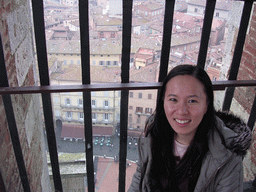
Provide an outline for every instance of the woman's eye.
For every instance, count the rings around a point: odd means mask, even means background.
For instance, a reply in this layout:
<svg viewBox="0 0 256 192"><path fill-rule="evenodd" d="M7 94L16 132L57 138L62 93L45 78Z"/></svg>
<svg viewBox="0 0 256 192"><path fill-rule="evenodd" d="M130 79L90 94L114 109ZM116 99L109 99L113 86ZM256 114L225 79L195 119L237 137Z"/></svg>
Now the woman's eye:
<svg viewBox="0 0 256 192"><path fill-rule="evenodd" d="M178 100L174 98L170 98L169 101L176 102Z"/></svg>
<svg viewBox="0 0 256 192"><path fill-rule="evenodd" d="M197 100L189 100L189 103L197 103Z"/></svg>

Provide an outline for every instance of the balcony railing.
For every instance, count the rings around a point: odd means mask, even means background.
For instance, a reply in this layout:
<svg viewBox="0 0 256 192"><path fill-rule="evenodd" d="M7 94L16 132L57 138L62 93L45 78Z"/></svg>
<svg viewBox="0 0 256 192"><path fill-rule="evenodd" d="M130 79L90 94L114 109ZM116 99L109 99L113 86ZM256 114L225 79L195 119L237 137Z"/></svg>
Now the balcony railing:
<svg viewBox="0 0 256 192"><path fill-rule="evenodd" d="M82 77L82 85L54 86L50 86L49 81L48 61L47 59L43 6L43 1L32 0L32 5L36 45L40 82L41 86L25 87L9 87L4 58L2 40L0 43L0 75L1 79L0 84L0 93L2 96L16 159L24 191L29 192L30 188L29 182L20 143L17 129L10 94L28 94L39 93L42 95L42 99L45 123L54 183L55 191L63 191L60 173L55 133L53 128L54 126L51 99L50 93L63 92L83 92L84 128L87 177L88 191L95 192L94 183L93 150L91 106L91 91L110 91L121 90L121 111L120 122L119 181L119 191L125 191L126 164L127 148L128 110L128 96L129 90L159 89L164 77L167 75L171 41L173 17L175 0L167 0L165 4L165 9L163 39L160 66L159 78L157 83L130 83L129 78L129 67L131 42L132 0L123 0L123 17L122 50L121 83L91 84L90 78L89 23L88 0L79 0L80 35L81 33L81 55ZM231 66L230 75L228 81L219 81L213 82L214 90L226 90L223 109L229 110L234 93L234 87L256 86L256 80L238 81L237 76L240 64L247 30L251 12L254 0L245 0L237 41ZM209 39L211 31L211 27L216 0L207 0L200 49L198 57L198 66L204 68L206 59ZM256 98L254 100L248 123L251 129L253 128L256 116Z"/></svg>

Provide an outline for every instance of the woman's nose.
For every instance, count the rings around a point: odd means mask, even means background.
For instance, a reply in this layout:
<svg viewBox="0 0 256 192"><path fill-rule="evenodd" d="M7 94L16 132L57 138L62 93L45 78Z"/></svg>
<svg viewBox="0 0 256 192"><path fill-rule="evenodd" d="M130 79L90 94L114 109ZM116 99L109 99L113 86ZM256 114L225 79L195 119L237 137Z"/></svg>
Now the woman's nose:
<svg viewBox="0 0 256 192"><path fill-rule="evenodd" d="M179 114L187 114L188 112L186 103L180 103L178 106L178 110Z"/></svg>

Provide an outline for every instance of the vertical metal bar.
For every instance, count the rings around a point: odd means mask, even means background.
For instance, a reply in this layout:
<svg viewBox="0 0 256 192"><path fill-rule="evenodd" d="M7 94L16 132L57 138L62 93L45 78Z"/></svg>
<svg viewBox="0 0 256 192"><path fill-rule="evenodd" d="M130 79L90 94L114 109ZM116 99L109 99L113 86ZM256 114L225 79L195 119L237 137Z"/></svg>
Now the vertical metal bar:
<svg viewBox="0 0 256 192"><path fill-rule="evenodd" d="M121 109L120 118L120 137L119 160L119 191L125 191L125 186L126 168L127 146L127 129L128 107L128 96L129 92L128 90L125 90L121 91L121 106L120 111ZM121 82L124 83L129 83L129 68L130 56L131 40L131 36L132 14L132 9L133 1L131 0L123 0L123 22L122 43L122 55L121 76Z"/></svg>
<svg viewBox="0 0 256 192"><path fill-rule="evenodd" d="M82 78L82 84L90 84L90 58L89 25L89 5L88 0L79 0L79 16L80 28L81 50L81 56ZM84 119L84 123L85 145L86 161L87 179L87 183L88 191L90 192L95 192L94 173L93 154L92 133L93 135L92 128L91 105L91 96L90 92L83 92L83 101Z"/></svg>
<svg viewBox="0 0 256 192"><path fill-rule="evenodd" d="M132 10L133 0L123 0L123 23L122 42L122 54L121 77L121 82L124 83L129 83L129 67L130 57L131 39L131 34L132 16Z"/></svg>
<svg viewBox="0 0 256 192"><path fill-rule="evenodd" d="M159 78L158 81L162 83L167 74L168 68L169 58L170 54L171 40L172 31L173 21L174 8L175 4L175 0L166 0L165 3L165 11L164 20L163 33L162 46L160 64Z"/></svg>
<svg viewBox="0 0 256 192"><path fill-rule="evenodd" d="M208 45L210 37L211 31L212 22L215 8L216 2L216 0L207 0L206 5L204 20L202 32L201 42L200 43L200 47L197 64L200 68L204 69L207 55Z"/></svg>
<svg viewBox="0 0 256 192"><path fill-rule="evenodd" d="M41 85L49 85L49 75L47 55L46 46L45 34L44 19L43 5L43 1L32 0L33 18L34 22L35 40L36 44L37 56L39 71L40 81ZM44 114L45 124L47 135L47 139L50 157L51 163L52 168L55 191L63 191L60 173L58 157L56 142L56 138L54 128L53 115L51 101L51 97L49 93L43 93L42 96L43 110Z"/></svg>
<svg viewBox="0 0 256 192"><path fill-rule="evenodd" d="M5 110L10 135L16 160L19 171L19 173L24 191L26 191L30 192L30 189L28 177L25 165L21 147L18 133L17 128L16 122L10 95L2 95L3 102ZM6 69L4 57L3 47L2 43L1 34L0 36L0 81L0 87L9 87L8 79Z"/></svg>
<svg viewBox="0 0 256 192"><path fill-rule="evenodd" d="M247 125L249 126L252 131L254 126L255 125L256 115L256 94L254 100L254 101L252 106L250 114Z"/></svg>
<svg viewBox="0 0 256 192"><path fill-rule="evenodd" d="M253 3L252 1L244 1L244 4L242 16L240 23L240 27L239 30L233 58L231 65L231 69L230 71L228 80L236 80L238 73L242 56L244 44L246 36L247 29L249 24L250 17L252 9ZM228 111L230 108L234 94L235 88L233 87L231 88L227 88L226 92L225 93L224 101L223 105L222 110Z"/></svg>

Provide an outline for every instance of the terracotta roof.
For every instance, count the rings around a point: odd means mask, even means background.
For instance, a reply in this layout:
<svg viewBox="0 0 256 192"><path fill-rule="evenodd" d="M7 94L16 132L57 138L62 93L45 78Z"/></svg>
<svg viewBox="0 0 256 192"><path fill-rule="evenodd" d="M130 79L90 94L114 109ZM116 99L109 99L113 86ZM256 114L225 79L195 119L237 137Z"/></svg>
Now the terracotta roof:
<svg viewBox="0 0 256 192"><path fill-rule="evenodd" d="M114 31L119 31L118 27L116 26L97 26L97 31L107 31L111 32Z"/></svg>
<svg viewBox="0 0 256 192"><path fill-rule="evenodd" d="M121 82L120 74L121 72L121 68L119 67L112 67L94 66L90 66L91 74L91 82L94 83L102 83L117 82ZM52 79L62 81L76 81L81 84L82 80L81 70L81 66L79 65L69 65L69 67L65 69L62 73L52 73L51 78Z"/></svg>
<svg viewBox="0 0 256 192"><path fill-rule="evenodd" d="M147 4L147 6L149 9L153 11L156 10L163 8L165 8L160 4L154 3L151 3Z"/></svg>
<svg viewBox="0 0 256 192"><path fill-rule="evenodd" d="M154 63L152 64L151 64L141 68L138 70L134 68L131 68L130 71L130 81L133 82L157 82L158 76L158 69L159 71L158 65L160 64Z"/></svg>

